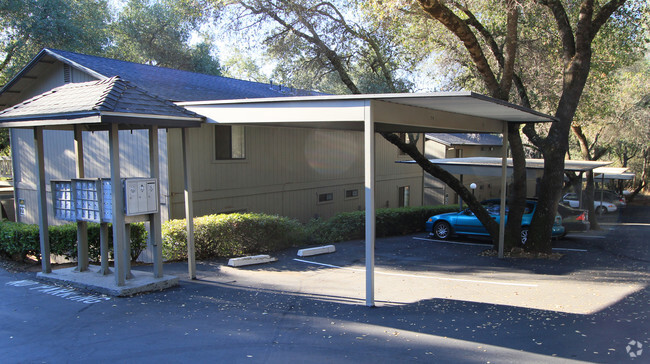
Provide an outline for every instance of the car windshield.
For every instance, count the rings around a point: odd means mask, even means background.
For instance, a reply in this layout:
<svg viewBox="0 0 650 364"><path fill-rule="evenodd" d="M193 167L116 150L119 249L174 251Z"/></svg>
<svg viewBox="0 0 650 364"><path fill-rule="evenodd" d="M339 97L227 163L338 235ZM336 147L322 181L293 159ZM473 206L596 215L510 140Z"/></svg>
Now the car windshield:
<svg viewBox="0 0 650 364"><path fill-rule="evenodd" d="M500 204L492 202L488 202L483 204L484 207L488 212L489 213L493 215L499 215L500 213ZM533 212L534 210L534 204L529 202L527 202L524 210L524 214L529 214ZM508 214L510 208L506 205L505 213Z"/></svg>

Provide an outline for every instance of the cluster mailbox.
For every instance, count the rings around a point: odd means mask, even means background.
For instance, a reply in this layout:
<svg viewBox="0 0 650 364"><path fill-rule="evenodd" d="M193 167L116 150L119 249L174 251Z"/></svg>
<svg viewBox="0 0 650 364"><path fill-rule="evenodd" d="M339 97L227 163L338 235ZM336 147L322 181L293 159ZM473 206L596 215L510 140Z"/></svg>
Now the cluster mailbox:
<svg viewBox="0 0 650 364"><path fill-rule="evenodd" d="M74 180L51 181L53 197L54 214L56 218L68 221L113 222L112 209L112 198L111 179L72 179ZM125 216L137 216L158 213L159 201L157 178L128 178L121 181L124 193L125 211Z"/></svg>

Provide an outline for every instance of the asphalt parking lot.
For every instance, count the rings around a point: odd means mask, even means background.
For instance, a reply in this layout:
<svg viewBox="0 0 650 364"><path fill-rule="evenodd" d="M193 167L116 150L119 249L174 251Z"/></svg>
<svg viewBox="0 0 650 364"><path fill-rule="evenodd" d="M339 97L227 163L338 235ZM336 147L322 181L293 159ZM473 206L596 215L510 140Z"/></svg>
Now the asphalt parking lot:
<svg viewBox="0 0 650 364"><path fill-rule="evenodd" d="M482 240L454 239L458 244L435 242L423 234L377 240L376 249L376 308L365 307L365 277L364 244L360 240L337 244L337 253L300 258L293 249L276 254L278 262L241 268L228 267L225 260L201 262L197 265L197 280L187 280L187 266L183 263L165 264L165 273L181 276L180 288L126 298L111 298L39 282L31 272L13 273L0 269L0 352L5 363L94 361L187 362L284 363L290 361L339 362L515 362L650 362L649 312L650 254L647 237L650 232L650 206L630 206L619 215L605 217L602 231L570 235L554 245L564 256L558 260L536 259L500 259L480 254L489 247Z"/></svg>

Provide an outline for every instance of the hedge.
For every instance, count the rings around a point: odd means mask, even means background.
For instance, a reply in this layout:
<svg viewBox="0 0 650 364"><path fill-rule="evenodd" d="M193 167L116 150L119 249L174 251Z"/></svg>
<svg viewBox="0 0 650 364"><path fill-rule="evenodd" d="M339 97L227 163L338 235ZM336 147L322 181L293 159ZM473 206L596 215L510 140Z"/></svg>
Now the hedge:
<svg viewBox="0 0 650 364"><path fill-rule="evenodd" d="M36 256L40 261L40 234L38 225L1 221L0 226L0 254L19 260L23 260L28 255ZM69 258L77 258L77 226L74 222L69 224L48 227L51 253L57 255L65 256ZM131 228L131 257L134 261L147 246L147 232L143 223L132 223ZM100 258L100 224L88 223L89 259L94 262L99 262ZM112 243L112 229L109 223L109 255L111 258L113 254Z"/></svg>
<svg viewBox="0 0 650 364"><path fill-rule="evenodd" d="M442 205L438 206L428 206L397 208L384 208L376 210L376 237L382 237L411 234L424 230L426 220L431 216L443 213L458 211L458 205ZM319 244L361 239L365 238L365 211L350 212L340 213L327 220L313 220L307 226L314 243Z"/></svg>
<svg viewBox="0 0 650 364"><path fill-rule="evenodd" d="M232 257L250 254L266 253L302 245L332 243L343 241L363 239L365 235L365 213L361 211L340 213L327 220L314 220L304 225L293 219L272 215L249 213L240 213L211 215L194 218L195 259L207 259L221 257ZM433 206L378 209L376 213L377 222L376 229L378 237L410 234L424 230L426 220L432 215L459 210L457 206ZM163 243L163 257L167 260L179 260L187 258L186 220L180 219L167 221L162 227Z"/></svg>
<svg viewBox="0 0 650 364"><path fill-rule="evenodd" d="M328 220L313 220L304 226L296 220L285 217L255 213L243 213L211 215L194 218L195 250L197 259L206 259L220 257L230 257L260 253L267 253L301 245L332 243L343 241L364 239L365 234L365 211L339 213ZM380 237L410 234L424 230L425 223L429 216L459 210L455 204L448 206L431 206L400 208L388 208L376 210L376 236ZM0 223L0 254L23 260L27 255L40 256L40 243L38 226L4 221ZM163 257L167 260L187 259L186 221L182 219L168 221L162 225L163 245ZM77 255L76 238L76 223L49 227L51 253L73 258ZM134 261L146 246L147 234L143 223L131 224L131 256ZM100 259L99 224L88 224L89 258L96 263ZM112 229L109 228L109 241L112 241ZM113 244L109 244L111 254Z"/></svg>
<svg viewBox="0 0 650 364"><path fill-rule="evenodd" d="M219 257L231 257L257 253L266 253L306 244L309 240L304 227L296 220L285 217L255 213L234 213L230 214L208 215L194 219L194 233L195 253L197 259L205 259ZM179 220L171 220L163 224L162 230L163 240L163 257L167 260L174 260L185 259L187 254L186 222L183 218Z"/></svg>

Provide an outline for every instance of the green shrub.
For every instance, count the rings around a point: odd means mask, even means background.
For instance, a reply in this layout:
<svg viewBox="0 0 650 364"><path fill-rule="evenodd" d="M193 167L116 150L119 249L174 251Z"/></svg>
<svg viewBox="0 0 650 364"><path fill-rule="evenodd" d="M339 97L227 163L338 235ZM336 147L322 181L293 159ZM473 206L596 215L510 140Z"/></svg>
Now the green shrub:
<svg viewBox="0 0 650 364"><path fill-rule="evenodd" d="M200 217L194 219L194 238L196 259L204 259L218 257L230 257L256 253L266 253L304 244L308 242L304 227L297 221L286 217L254 213L234 213L230 214L209 215ZM171 220L163 224L162 232L163 238L163 257L167 260L186 259L187 253L186 220Z"/></svg>
<svg viewBox="0 0 650 364"><path fill-rule="evenodd" d="M33 255L40 259L40 234L38 225L26 224L4 221L0 225L0 253L19 260L23 259L28 255ZM77 258L77 226L74 222L69 224L48 227L51 253L72 258ZM143 223L132 223L131 228L131 257L134 261L147 246L147 232ZM89 260L99 263L100 255L100 224L88 223ZM109 256L112 256L112 229L109 223Z"/></svg>
<svg viewBox="0 0 650 364"><path fill-rule="evenodd" d="M433 215L459 210L457 205L442 205L438 206L430 206L376 209L376 237L403 235L419 232L424 230L426 220ZM306 226L315 243L319 244L364 239L365 235L365 212L361 211L340 213L327 220L313 220Z"/></svg>

